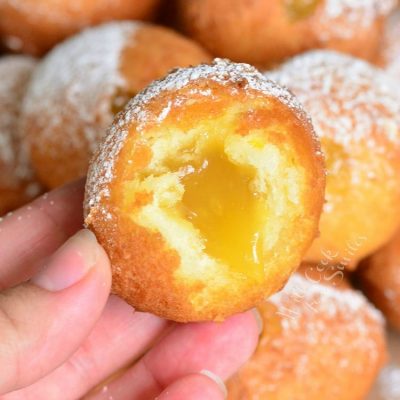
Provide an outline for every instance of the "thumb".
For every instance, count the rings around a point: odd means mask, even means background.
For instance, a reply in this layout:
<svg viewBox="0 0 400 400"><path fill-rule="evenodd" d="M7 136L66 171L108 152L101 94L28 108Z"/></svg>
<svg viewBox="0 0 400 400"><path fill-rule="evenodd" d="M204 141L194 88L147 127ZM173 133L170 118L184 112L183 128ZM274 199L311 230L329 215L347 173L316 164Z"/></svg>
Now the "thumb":
<svg viewBox="0 0 400 400"><path fill-rule="evenodd" d="M94 235L89 230L82 230L66 242L49 260L46 266L30 282L5 291L0 294L0 395L26 386L46 375L65 361L74 352L89 333L100 315L109 295L111 280L109 261L102 247L98 244Z"/></svg>

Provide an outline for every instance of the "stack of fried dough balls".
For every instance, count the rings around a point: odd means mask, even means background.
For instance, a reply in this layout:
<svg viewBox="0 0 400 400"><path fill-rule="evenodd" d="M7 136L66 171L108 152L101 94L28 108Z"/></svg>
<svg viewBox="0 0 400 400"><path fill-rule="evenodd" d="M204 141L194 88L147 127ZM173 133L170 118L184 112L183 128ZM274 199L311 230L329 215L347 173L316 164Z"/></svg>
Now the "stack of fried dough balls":
<svg viewBox="0 0 400 400"><path fill-rule="evenodd" d="M86 224L93 230L110 257L113 268L113 291L137 309L178 321L222 320L235 313L251 308L258 302L280 289L297 266L315 236L323 200L325 172L321 152L308 118L297 101L289 92L266 79L250 65L217 60L213 63L175 71L162 80L155 82L133 99L123 113L118 115L92 163L89 171L86 192Z"/></svg>
<svg viewBox="0 0 400 400"><path fill-rule="evenodd" d="M0 51L26 54L0 56L0 217L46 191L87 175L84 209L86 227L92 230L112 261L112 291L136 309L178 322L221 321L233 314L258 307L264 326L256 353L228 383L228 400L365 400L384 363L389 360L379 381L379 393L392 393L400 362L386 357L385 318L394 343L400 329L400 13L398 0L164 0L165 16L160 10L163 0L0 0ZM176 30L147 22L156 19ZM388 394L383 400L400 400Z"/></svg>
<svg viewBox="0 0 400 400"><path fill-rule="evenodd" d="M65 38L81 30L85 27L112 20L139 19L146 19L154 15L160 0L73 0L69 1L61 0L0 0L0 35L3 41L3 45L12 50L37 55L41 55Z"/></svg>
<svg viewBox="0 0 400 400"><path fill-rule="evenodd" d="M114 117L125 105L127 101L153 80L166 74L169 70L178 66L185 66L211 60L209 55L195 43L166 28L144 23L127 21L108 23L85 31L62 43L46 56L35 72L25 98L21 120L21 124L27 140L33 165L41 181L50 189L86 175L90 158Z"/></svg>
<svg viewBox="0 0 400 400"><path fill-rule="evenodd" d="M362 263L357 273L361 286L367 295L380 310L384 313L392 327L400 331L400 230L392 239L391 241Z"/></svg>
<svg viewBox="0 0 400 400"><path fill-rule="evenodd" d="M23 97L32 73L36 65L36 61L30 57L24 56L6 56L0 59L0 216L16 208L31 199L40 192L40 186L36 181L25 150L22 144L22 136L19 130L19 119Z"/></svg>
<svg viewBox="0 0 400 400"><path fill-rule="evenodd" d="M266 74L294 92L311 116L316 133L320 138L327 165L327 177L326 200L320 222L320 235L308 252L306 260L318 263L325 254L329 253L333 264L345 261L346 266L350 268L355 267L358 261L378 249L393 236L400 222L400 83L366 62L336 52L317 50L294 58L272 73Z"/></svg>
<svg viewBox="0 0 400 400"><path fill-rule="evenodd" d="M179 24L182 30L205 46L212 54L229 58L236 61L243 61L265 67L270 66L298 53L317 48L333 49L373 61L377 55L386 17L395 5L395 0L375 0L357 1L335 0L237 0L233 1L219 0L177 0L177 9Z"/></svg>
<svg viewBox="0 0 400 400"><path fill-rule="evenodd" d="M347 287L338 288L309 279L299 274L295 274L283 291L273 296L259 307L264 327L257 350L250 360L228 384L228 400L339 400L364 400L386 359L386 347L384 329L384 321L381 314L370 305L361 294Z"/></svg>

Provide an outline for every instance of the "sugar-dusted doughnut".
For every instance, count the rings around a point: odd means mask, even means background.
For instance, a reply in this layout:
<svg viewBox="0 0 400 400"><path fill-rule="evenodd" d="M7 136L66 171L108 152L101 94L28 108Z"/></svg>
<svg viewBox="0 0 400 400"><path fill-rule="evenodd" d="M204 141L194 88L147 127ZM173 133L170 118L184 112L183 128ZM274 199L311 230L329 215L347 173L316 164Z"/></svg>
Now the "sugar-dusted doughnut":
<svg viewBox="0 0 400 400"><path fill-rule="evenodd" d="M362 288L370 299L384 314L392 326L400 331L400 230L387 244L371 256L362 262L360 267L357 272L358 278Z"/></svg>
<svg viewBox="0 0 400 400"><path fill-rule="evenodd" d="M362 294L347 288L340 289L317 283L296 273L282 292L276 294L259 307L264 326L256 352L249 361L228 384L228 400L322 400L362 400L366 396L386 358L386 347L383 316L367 302Z"/></svg>
<svg viewBox="0 0 400 400"><path fill-rule="evenodd" d="M208 48L212 54L238 61L243 61L264 67L275 64L295 54L316 48L325 48L337 50L370 60L376 58L381 38L383 24L388 13L394 8L395 0L284 0L237 0L233 1L219 0L177 0L178 23L185 32Z"/></svg>
<svg viewBox="0 0 400 400"><path fill-rule="evenodd" d="M112 121L115 113L122 109L128 100L153 80L166 74L171 68L196 64L210 60L209 55L195 43L168 29L149 24L133 22L114 22L86 30L58 46L48 54L34 74L25 99L21 122L29 144L33 164L41 181L51 189L86 174L89 160L99 141Z"/></svg>
<svg viewBox="0 0 400 400"><path fill-rule="evenodd" d="M382 67L389 73L399 80L400 80L400 9L388 18L385 28L380 54L378 61L378 65Z"/></svg>
<svg viewBox="0 0 400 400"><path fill-rule="evenodd" d="M34 55L41 55L63 39L89 26L112 20L147 19L153 15L158 5L161 0L75 0L71 1L57 0L0 0L0 36L4 45L10 49L15 51L28 53Z"/></svg>
<svg viewBox="0 0 400 400"><path fill-rule="evenodd" d="M267 80L251 66L217 59L213 64L178 70L151 85L133 99L124 112L117 117L90 167L86 192L86 224L93 230L110 257L113 268L113 291L140 310L178 321L221 320L234 313L251 308L257 302L281 288L316 235L324 188L324 169L323 160L309 120L294 97L287 91Z"/></svg>
<svg viewBox="0 0 400 400"><path fill-rule="evenodd" d="M307 261L318 262L322 259L329 259L331 264L342 264L351 268L359 260L374 251L390 239L399 226L400 218L400 94L399 83L368 63L343 54L321 50L311 52L298 56L285 64L278 70L267 75L284 85L294 92L310 114L327 160L327 176L326 201L320 223L320 236L314 243L307 255Z"/></svg>
<svg viewBox="0 0 400 400"><path fill-rule="evenodd" d="M23 147L18 125L19 121L21 103L28 83L32 73L36 65L36 61L32 58L24 56L5 56L0 59L0 216L28 201L40 192L40 188L34 178L26 152Z"/></svg>

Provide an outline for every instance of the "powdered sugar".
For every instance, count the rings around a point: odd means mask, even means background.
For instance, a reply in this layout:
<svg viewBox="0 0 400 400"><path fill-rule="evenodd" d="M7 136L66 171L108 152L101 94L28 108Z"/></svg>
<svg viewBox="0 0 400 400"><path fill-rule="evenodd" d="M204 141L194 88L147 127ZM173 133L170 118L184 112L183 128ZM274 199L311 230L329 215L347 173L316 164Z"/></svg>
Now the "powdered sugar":
<svg viewBox="0 0 400 400"><path fill-rule="evenodd" d="M274 72L265 75L290 88L300 100L310 114L318 136L322 137L329 137L347 148L350 143L363 141L367 145L377 151L381 150L379 144L381 140L380 135L370 135L375 131L386 135L396 146L400 144L400 86L398 82L365 62L343 54L329 51L313 51L294 58Z"/></svg>
<svg viewBox="0 0 400 400"><path fill-rule="evenodd" d="M324 0L322 10L320 16L318 33L319 39L323 42L335 38L348 39L353 37L360 29L369 27L380 17L388 15L394 8L396 4L396 0Z"/></svg>
<svg viewBox="0 0 400 400"><path fill-rule="evenodd" d="M290 299L290 307L293 312L292 316L296 316L296 303L301 313L305 312L318 314L322 313L328 318L334 318L340 314L347 315L349 320L353 320L355 316L361 313L367 313L369 317L383 324L384 319L380 311L370 304L361 293L354 290L346 289L338 289L332 286L322 284L306 278L296 273L289 281L283 290L270 298L268 300L277 306L278 310L282 310L285 304L289 304L288 300ZM290 330L292 324L296 325L296 318L286 318L287 323L286 326ZM358 325L357 328L363 330L364 326ZM359 333L366 333L360 331Z"/></svg>
<svg viewBox="0 0 400 400"><path fill-rule="evenodd" d="M126 139L130 123L134 120L137 124L138 132L144 127L149 117L146 108L148 103L163 92L168 91L176 91L188 85L192 82L205 79L224 85L240 83L242 88L258 91L269 96L277 98L297 113L304 119L308 118L299 102L289 91L264 78L256 69L247 64L232 63L221 59L216 59L212 65L202 64L197 67L176 69L165 78L154 82L142 92L132 99L125 111L119 118L118 122L111 128L89 172L87 187L87 204L89 208L94 207L99 203L102 197L108 195L108 185L113 177L114 163ZM169 105L161 112L157 119L159 123L167 116L173 104ZM210 97L211 92L203 88L197 94ZM173 105L179 105L181 99L177 95ZM233 86L231 90L236 90Z"/></svg>
<svg viewBox="0 0 400 400"><path fill-rule="evenodd" d="M27 178L31 173L28 160L20 151L20 145L21 139L18 132L18 124L21 105L25 91L31 75L36 65L36 61L30 57L22 56L7 56L0 59L0 165L7 168L9 172L13 171L13 176L2 176L1 181ZM4 170L3 175L8 175Z"/></svg>
<svg viewBox="0 0 400 400"><path fill-rule="evenodd" d="M116 22L89 29L59 45L46 57L35 73L24 104L24 114L26 121L30 124L30 118L34 118L36 124L40 129L40 137L36 140L43 140L47 145L62 140L68 141L66 145L70 148L78 148L82 146L82 140L85 140L90 151L94 152L98 142L113 119L110 103L110 99L120 87L124 87L124 80L119 71L119 64L121 53L127 40L132 38L139 24L134 22ZM63 137L53 134L61 125L64 133Z"/></svg>

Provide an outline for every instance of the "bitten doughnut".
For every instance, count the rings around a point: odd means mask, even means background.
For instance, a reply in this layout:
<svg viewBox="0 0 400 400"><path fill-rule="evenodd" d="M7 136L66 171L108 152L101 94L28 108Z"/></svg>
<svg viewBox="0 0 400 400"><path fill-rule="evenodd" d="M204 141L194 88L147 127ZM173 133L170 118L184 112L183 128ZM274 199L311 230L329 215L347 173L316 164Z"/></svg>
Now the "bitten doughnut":
<svg viewBox="0 0 400 400"><path fill-rule="evenodd" d="M328 259L331 264L342 264L349 268L354 267L357 261L371 253L384 244L396 231L400 222L400 96L399 83L380 70L363 61L339 53L320 50L298 56L267 76L292 90L310 114L317 134L320 138L323 151L327 161L327 177L326 200L320 222L320 237L316 239L305 260L318 263L321 259Z"/></svg>
<svg viewBox="0 0 400 400"><path fill-rule="evenodd" d="M10 50L28 53L34 55L41 55L63 39L81 30L85 27L112 20L147 19L153 15L158 5L160 0L75 0L71 1L55 0L0 0L0 36L5 46Z"/></svg>
<svg viewBox="0 0 400 400"><path fill-rule="evenodd" d="M93 161L89 171L86 192L86 223L107 251L113 267L113 291L137 309L178 321L221 320L234 313L249 309L257 302L281 288L300 260L316 234L323 199L324 183L324 168L323 159L308 118L295 98L287 91L267 80L251 66L216 59L213 64L178 70L151 85L133 99L123 113L118 115Z"/></svg>
<svg viewBox="0 0 400 400"><path fill-rule="evenodd" d="M316 283L296 273L282 292L273 296L259 307L264 326L256 352L249 361L228 383L229 400L349 400L363 400L368 393L380 369L386 360L386 348L383 318L380 313L371 306L361 294L351 289L340 289Z"/></svg>
<svg viewBox="0 0 400 400"><path fill-rule="evenodd" d="M398 231L391 241L371 256L361 263L358 273L359 281L363 290L371 300L384 314L393 327L400 331L400 231Z"/></svg>
<svg viewBox="0 0 400 400"><path fill-rule="evenodd" d="M400 80L400 9L392 14L386 23L384 35L379 59L378 64L386 70L386 71L399 80Z"/></svg>
<svg viewBox="0 0 400 400"><path fill-rule="evenodd" d="M30 57L22 56L7 56L0 58L0 216L28 201L39 193L40 190L39 185L35 182L27 155L23 148L22 141L18 126L21 103L29 80L36 65L36 61Z"/></svg>
<svg viewBox="0 0 400 400"><path fill-rule="evenodd" d="M373 61L377 56L382 33L382 28L387 15L395 7L395 0L253 0L236 0L232 2L224 0L177 0L178 23L182 30L202 44L215 56L226 57L236 61L242 61L265 67L273 65L298 53L317 48L333 49Z"/></svg>
<svg viewBox="0 0 400 400"><path fill-rule="evenodd" d="M24 103L21 123L29 144L33 165L41 181L49 188L54 188L86 174L89 160L99 141L112 121L115 114L122 109L127 101L153 80L164 76L169 70L178 66L187 66L211 60L208 54L195 43L168 29L144 23L130 22L114 22L84 31L55 48L43 61L36 71L29 87Z"/></svg>

